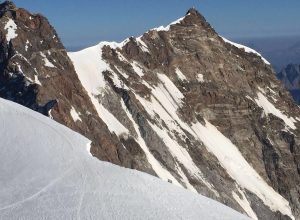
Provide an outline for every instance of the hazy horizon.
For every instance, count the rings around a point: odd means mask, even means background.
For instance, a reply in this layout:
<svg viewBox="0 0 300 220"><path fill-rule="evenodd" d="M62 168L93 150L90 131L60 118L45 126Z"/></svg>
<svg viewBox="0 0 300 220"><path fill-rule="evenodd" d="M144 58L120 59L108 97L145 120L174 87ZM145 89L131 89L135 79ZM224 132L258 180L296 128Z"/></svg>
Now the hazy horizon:
<svg viewBox="0 0 300 220"><path fill-rule="evenodd" d="M85 1L81 0L65 1L53 0L48 2L33 0L14 0L13 2L19 7L23 7L34 13L40 13L47 17L52 25L54 26L63 42L67 48L81 48L92 45L104 40L111 41L121 41L130 36L138 36L150 29L162 25L166 25L184 15L189 8L194 7L202 14L206 17L207 21L215 28L218 33L230 39L257 38L288 36L300 36L300 28L298 24L300 17L298 10L300 7L300 1L296 0L291 0L288 2L283 2L279 0L267 0L263 2L256 0L251 1L229 0L225 1L219 0L188 0L184 1L178 0L152 1L140 0L142 1L130 0L125 1L117 0L105 0L99 1L95 0Z"/></svg>

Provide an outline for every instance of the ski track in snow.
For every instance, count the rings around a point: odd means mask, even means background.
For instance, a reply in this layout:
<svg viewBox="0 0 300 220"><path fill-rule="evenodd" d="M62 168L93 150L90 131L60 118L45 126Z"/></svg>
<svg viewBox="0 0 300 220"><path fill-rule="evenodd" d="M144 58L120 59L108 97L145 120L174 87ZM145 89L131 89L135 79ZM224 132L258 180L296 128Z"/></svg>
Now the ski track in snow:
<svg viewBox="0 0 300 220"><path fill-rule="evenodd" d="M59 177L56 178L49 183L45 186L43 187L35 193L34 193L26 198L19 201L6 206L0 208L0 211L2 211L6 209L10 209L16 207L37 197L44 192L45 192L60 181L64 178L65 178L66 174L70 172L72 169L71 167L69 171L68 169L64 174Z"/></svg>
<svg viewBox="0 0 300 220"><path fill-rule="evenodd" d="M144 173L119 167L109 163L100 161L90 156L86 149L90 144L89 140L52 120L38 113L12 102L0 99L0 123L5 126L0 128L1 147L0 162L0 219L9 219L13 220L22 219L62 219L184 219L198 219L217 220L221 218L227 220L235 219L242 220L250 219L215 201L172 185ZM18 139L13 135L18 133Z"/></svg>

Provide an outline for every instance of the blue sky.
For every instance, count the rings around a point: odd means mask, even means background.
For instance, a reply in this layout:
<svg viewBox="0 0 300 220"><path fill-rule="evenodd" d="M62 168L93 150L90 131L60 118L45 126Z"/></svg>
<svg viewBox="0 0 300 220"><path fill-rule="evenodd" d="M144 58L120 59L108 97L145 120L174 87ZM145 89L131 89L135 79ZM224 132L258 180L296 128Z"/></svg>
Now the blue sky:
<svg viewBox="0 0 300 220"><path fill-rule="evenodd" d="M95 44L102 40L115 41L120 41L129 36L137 36L151 28L167 24L176 19L183 16L189 8L195 6L206 18L219 33L229 38L278 36L287 35L300 35L300 0L63 0L13 0L17 6L26 8L33 12L38 12L48 17L51 23L55 28L66 46L85 46Z"/></svg>

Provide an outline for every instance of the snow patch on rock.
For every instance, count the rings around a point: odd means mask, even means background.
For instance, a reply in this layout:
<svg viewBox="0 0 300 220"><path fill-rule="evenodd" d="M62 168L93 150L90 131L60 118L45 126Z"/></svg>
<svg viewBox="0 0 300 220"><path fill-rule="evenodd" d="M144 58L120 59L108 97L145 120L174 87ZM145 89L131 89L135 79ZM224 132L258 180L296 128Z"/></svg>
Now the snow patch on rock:
<svg viewBox="0 0 300 220"><path fill-rule="evenodd" d="M265 115L272 114L277 117L283 120L287 126L288 125L291 129L296 129L295 122L296 122L294 118L290 117L289 117L285 115L279 110L270 102L268 100L261 92L258 92L258 98L254 100L257 104L257 105L264 109L264 113L267 114Z"/></svg>
<svg viewBox="0 0 300 220"><path fill-rule="evenodd" d="M204 177L201 171L196 165L186 149L178 144L175 140L170 137L165 129L162 129L155 125L150 123L152 128L158 135L163 141L168 148L170 152L177 162L178 164L176 167L179 174L180 172L181 176L181 177L187 188L188 189L194 192L197 192L195 188L191 185L183 171L181 170L180 165L181 163L189 173L189 174L195 178L197 178L203 182L217 197L219 196L218 192L214 189L213 185L207 182L207 181Z"/></svg>
<svg viewBox="0 0 300 220"><path fill-rule="evenodd" d="M238 191L240 195L233 191L232 194L233 197L237 202L243 209L249 217L250 216L252 219L257 220L259 219L251 207L250 203L249 202L246 197L245 193L237 186Z"/></svg>
<svg viewBox="0 0 300 220"><path fill-rule="evenodd" d="M186 76L185 76L179 68L176 68L175 70L176 76L177 74L178 79L182 81L187 80Z"/></svg>
<svg viewBox="0 0 300 220"><path fill-rule="evenodd" d="M38 78L38 75L34 75L34 83L39 85L42 86L42 85Z"/></svg>
<svg viewBox="0 0 300 220"><path fill-rule="evenodd" d="M168 77L164 74L157 74L160 81L163 83L158 86L165 95L166 97L170 97L170 102L174 104L173 105L177 106L181 106L184 98L184 96L181 92ZM167 95L166 93L167 91ZM162 88L163 87L165 88Z"/></svg>
<svg viewBox="0 0 300 220"><path fill-rule="evenodd" d="M70 111L71 116L75 123L77 121L82 121L80 117L80 114L76 111L74 107L72 106L71 110Z"/></svg>
<svg viewBox="0 0 300 220"><path fill-rule="evenodd" d="M202 82L204 82L204 78L203 74L198 74L197 77L198 82L204 83Z"/></svg>
<svg viewBox="0 0 300 220"><path fill-rule="evenodd" d="M7 29L7 32L6 39L8 43L13 39L17 37L19 35L15 32L17 31L17 26L15 22L13 21L15 20L9 19L6 24L4 28L6 31Z"/></svg>
<svg viewBox="0 0 300 220"><path fill-rule="evenodd" d="M142 50L142 51L146 53L150 53L149 49L146 43L142 40L142 36L141 36L137 38L136 37L136 41Z"/></svg>
<svg viewBox="0 0 300 220"><path fill-rule="evenodd" d="M287 215L293 219L294 219L290 206L288 201L284 198L265 182L254 169L245 159L236 146L226 137L222 133L217 130L217 128L207 121L205 121L205 126L198 122L193 124L192 127L194 131L197 136L205 145L209 151L215 155L218 159L221 165L225 168L227 172L241 187L245 188L256 195L273 211L279 211L283 214Z"/></svg>
<svg viewBox="0 0 300 220"><path fill-rule="evenodd" d="M133 61L131 65L134 71L138 76L143 77L144 75L144 71L139 65L136 61Z"/></svg>
<svg viewBox="0 0 300 220"><path fill-rule="evenodd" d="M117 135L124 135L129 133L128 129L123 126L113 114L112 114L99 102L98 97L105 91L106 87L106 83L103 74L104 71L109 71L114 73L106 62L102 58L102 48L108 44L106 41L96 46L91 47L81 51L73 53L68 53L68 54L72 61L79 79L87 92L99 116L106 124L111 132ZM110 46L117 47L117 43L112 43ZM118 84L117 80L113 82Z"/></svg>
<svg viewBox="0 0 300 220"><path fill-rule="evenodd" d="M41 55L43 59L44 63L45 66L48 67L52 68L56 68L56 67L53 63L49 61L45 54L42 52L40 52Z"/></svg>
<svg viewBox="0 0 300 220"><path fill-rule="evenodd" d="M147 145L141 135L139 127L135 122L132 116L126 107L123 101L122 100L121 104L124 111L126 112L127 116L130 120L131 121L138 136L137 136L136 140L139 144L144 152L147 158L147 160L156 174L158 175L158 177L165 181L167 181L171 180L173 184L177 185L182 187L182 186L170 172L165 168L160 163L153 155L149 149Z"/></svg>

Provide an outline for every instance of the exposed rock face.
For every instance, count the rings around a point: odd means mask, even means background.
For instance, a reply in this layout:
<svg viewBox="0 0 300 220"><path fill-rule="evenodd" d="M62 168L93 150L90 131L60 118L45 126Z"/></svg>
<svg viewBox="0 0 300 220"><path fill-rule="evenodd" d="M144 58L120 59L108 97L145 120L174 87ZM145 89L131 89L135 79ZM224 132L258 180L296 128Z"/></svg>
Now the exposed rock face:
<svg viewBox="0 0 300 220"><path fill-rule="evenodd" d="M291 93L293 97L298 104L300 104L300 65L294 64L289 64L281 71L277 75L279 79L283 82L285 86Z"/></svg>
<svg viewBox="0 0 300 220"><path fill-rule="evenodd" d="M66 51L55 31L46 18L38 14L32 14L25 10L17 7L12 3L8 1L0 5L0 37L0 96L18 103L52 117L57 121L67 126L93 140L94 152L99 159L110 161L116 164L121 164L119 157L120 153L130 161L132 156L126 154L118 139L115 135L110 133L106 126L98 116L92 104L76 74L72 63L68 56Z"/></svg>
<svg viewBox="0 0 300 220"><path fill-rule="evenodd" d="M2 16L0 20L2 41L1 60L1 96L46 114L50 112L54 119L83 134L93 141L92 154L98 158L155 175L165 180L213 198L255 219L300 219L300 147L299 142L300 110L278 80L270 66L257 54L250 53L229 43L219 36L196 10L191 9L185 17L165 28L153 29L138 38L131 38L119 44L105 42L79 52L69 54L69 59L54 30L45 19L39 15L32 15L24 10L6 4L1 6ZM9 19L13 20L17 27L15 37L7 41L8 33L5 27ZM30 45L26 50L26 40Z"/></svg>
<svg viewBox="0 0 300 220"><path fill-rule="evenodd" d="M191 9L184 18L165 28L161 27L150 31L138 38L131 38L119 44L105 42L77 53L69 53L80 80L97 108L100 116L105 117L101 109L105 109L111 113L113 120L106 121L110 130L120 135L120 140L131 154L137 155L144 152L156 175L163 179L168 180L216 199L254 218L265 219L283 219L293 218L292 213L299 219L299 159L298 120L299 110L289 95L280 84L270 66L259 56L253 53L248 53L226 42L217 34L197 11ZM92 67L89 62L97 56L98 64ZM98 84L91 86L97 76ZM133 168L142 169L138 163Z"/></svg>

